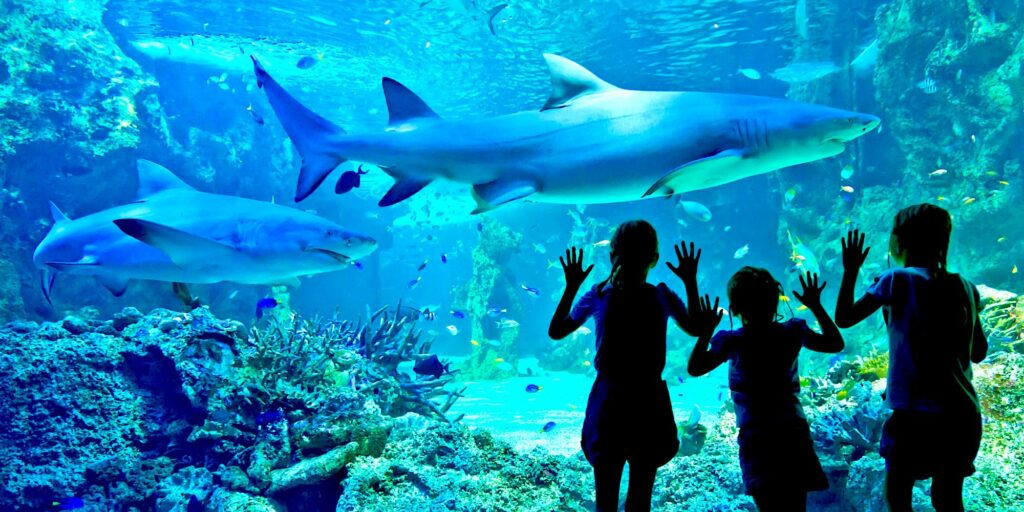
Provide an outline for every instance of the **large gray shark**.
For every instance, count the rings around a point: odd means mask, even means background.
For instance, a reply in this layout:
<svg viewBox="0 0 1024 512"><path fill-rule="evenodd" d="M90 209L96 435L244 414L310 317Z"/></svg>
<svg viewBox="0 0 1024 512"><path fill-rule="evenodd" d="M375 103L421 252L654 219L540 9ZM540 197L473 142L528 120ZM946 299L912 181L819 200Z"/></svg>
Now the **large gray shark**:
<svg viewBox="0 0 1024 512"><path fill-rule="evenodd" d="M774 98L716 93L635 91L614 87L573 61L546 53L553 91L542 109L477 120L443 120L409 89L389 78L382 79L390 120L385 130L351 135L299 103L271 77L253 56L256 76L280 122L303 158L296 196L298 202L312 193L336 166L347 159L377 164L397 181L379 202L382 207L402 201L439 177L473 185L477 213L520 198L552 203L602 203L628 201L712 187L767 172L840 154L846 143L876 128L881 120L871 115Z"/></svg>
<svg viewBox="0 0 1024 512"><path fill-rule="evenodd" d="M376 249L376 242L370 237L347 230L331 221L296 209L244 198L200 192L187 185L166 169L152 162L138 160L139 189L137 201L71 220L51 203L54 225L35 250L32 261L43 271L42 288L48 301L56 272L94 276L115 295L122 295L129 279L139 279L189 283L210 283L229 281L245 284L297 284L297 276L338 270Z"/></svg>

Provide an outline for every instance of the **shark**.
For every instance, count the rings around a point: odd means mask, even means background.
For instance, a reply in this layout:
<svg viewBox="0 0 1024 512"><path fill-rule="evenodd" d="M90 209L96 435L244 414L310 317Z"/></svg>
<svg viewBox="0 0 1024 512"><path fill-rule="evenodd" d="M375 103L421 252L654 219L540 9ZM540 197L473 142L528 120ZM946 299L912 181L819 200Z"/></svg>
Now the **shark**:
<svg viewBox="0 0 1024 512"><path fill-rule="evenodd" d="M517 200L566 204L626 202L714 187L778 169L842 154L847 143L877 128L881 120L874 115L768 97L706 92L629 90L612 85L575 62L555 54L544 54L551 80L551 95L540 109L466 121L443 119L409 88L387 76L381 81L390 119L385 129L350 134L299 102L272 77L256 57L252 57L257 82L302 159L294 200L301 201L315 191L336 166L348 159L378 165L396 181L377 204L388 207L410 197L435 180L446 179L471 185L476 207L472 213L480 213Z"/></svg>
<svg viewBox="0 0 1024 512"><path fill-rule="evenodd" d="M298 285L298 277L342 269L375 250L377 242L369 236L351 231L327 219L290 207L239 197L202 192L188 185L164 167L147 160L137 160L138 184L137 201L71 219L51 201L52 227L34 251L33 262L41 271L41 289L48 302L57 273L92 276L115 296L122 295L131 279L165 281L179 283L211 283L230 281L242 284Z"/></svg>

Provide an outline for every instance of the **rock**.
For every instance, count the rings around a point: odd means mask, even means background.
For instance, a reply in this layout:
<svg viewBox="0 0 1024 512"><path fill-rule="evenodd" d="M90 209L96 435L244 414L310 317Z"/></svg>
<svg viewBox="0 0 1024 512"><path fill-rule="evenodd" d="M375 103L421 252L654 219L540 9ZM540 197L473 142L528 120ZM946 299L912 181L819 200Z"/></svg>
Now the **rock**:
<svg viewBox="0 0 1024 512"><path fill-rule="evenodd" d="M243 491L251 493L258 493L259 491L252 483L244 471L240 467L234 466L222 466L218 473L222 485L229 490L238 491Z"/></svg>
<svg viewBox="0 0 1024 512"><path fill-rule="evenodd" d="M72 335L79 335L89 331L89 324L84 320L74 316L68 316L62 320L61 327Z"/></svg>
<svg viewBox="0 0 1024 512"><path fill-rule="evenodd" d="M213 487L213 475L205 468L190 466L186 466L159 483L157 491L156 510L160 512L185 512L191 496L195 496L202 504L210 497Z"/></svg>
<svg viewBox="0 0 1024 512"><path fill-rule="evenodd" d="M177 320L173 319L166 319L159 322L158 329L162 332L167 333L172 331L176 329L180 324Z"/></svg>
<svg viewBox="0 0 1024 512"><path fill-rule="evenodd" d="M239 492L234 492L221 488L217 488L206 505L206 510L215 510L219 512L284 512L286 509L272 499Z"/></svg>
<svg viewBox="0 0 1024 512"><path fill-rule="evenodd" d="M358 450L358 443L353 442L344 446L338 447L320 456L304 460L288 468L270 471L271 485L268 493L272 494L301 485L314 484L327 479L341 471L343 467L353 460Z"/></svg>
<svg viewBox="0 0 1024 512"><path fill-rule="evenodd" d="M113 328L121 332L123 329L140 321L143 317L142 313L137 309L133 307L125 307L120 313L116 313L113 317Z"/></svg>
<svg viewBox="0 0 1024 512"><path fill-rule="evenodd" d="M6 325L6 328L16 333L23 334L31 332L38 329L39 325L33 321L15 321Z"/></svg>
<svg viewBox="0 0 1024 512"><path fill-rule="evenodd" d="M1007 291L992 288L983 284L978 284L977 288L983 303L986 303L994 301L1001 301L1015 298L1017 294Z"/></svg>

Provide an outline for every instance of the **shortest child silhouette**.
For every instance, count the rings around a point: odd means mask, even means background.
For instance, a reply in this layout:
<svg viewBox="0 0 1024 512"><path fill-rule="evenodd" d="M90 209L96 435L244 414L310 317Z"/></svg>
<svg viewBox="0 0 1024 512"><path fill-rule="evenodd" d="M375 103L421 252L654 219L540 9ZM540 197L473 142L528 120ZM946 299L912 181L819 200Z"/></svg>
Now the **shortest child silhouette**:
<svg viewBox="0 0 1024 512"><path fill-rule="evenodd" d="M647 275L659 259L657 235L653 227L645 221L630 221L618 227L610 243L612 269L609 277L589 290L571 310L572 302L593 266L583 269L582 252L573 247L561 260L566 280L566 289L551 321L548 334L555 340L567 337L592 316L595 322L596 352L594 363L597 375L589 396L581 442L584 453L594 469L597 512L613 512L618 510L619 487L625 464L629 462L629 480L626 507L627 512L649 511L657 468L665 464L677 453L679 445L668 388L661 375L665 365L667 320L672 317L682 329L692 333L686 308L679 297L663 283L656 286L646 282ZM678 265L667 264L683 281L690 297L696 298L696 269L699 253L694 255L692 245L690 251L676 246Z"/></svg>
<svg viewBox="0 0 1024 512"><path fill-rule="evenodd" d="M794 319L779 323L777 311L782 291L781 286L766 269L747 266L735 273L728 282L727 293L732 314L741 318L742 328L713 333L722 317L717 297L712 305L709 296L699 300L699 307L690 308L699 337L689 360L688 372L695 377L706 374L725 362L729 362L729 386L737 417L740 464L747 494L751 495L760 511L798 512L806 510L806 496L809 491L828 489L828 483L815 452L808 425L798 398L800 388L797 365L798 352L803 348L819 352L834 353L843 350L844 341L837 327L821 304L820 296L825 284L818 285L818 276L809 272L799 278L804 293L792 292L814 315L823 330L820 334L810 329L803 319Z"/></svg>

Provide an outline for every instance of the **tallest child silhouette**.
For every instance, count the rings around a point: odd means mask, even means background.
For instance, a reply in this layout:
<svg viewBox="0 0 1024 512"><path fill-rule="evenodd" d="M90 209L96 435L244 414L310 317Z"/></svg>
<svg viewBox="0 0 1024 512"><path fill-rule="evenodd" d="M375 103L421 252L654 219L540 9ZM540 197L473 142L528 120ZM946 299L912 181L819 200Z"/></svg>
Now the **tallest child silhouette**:
<svg viewBox="0 0 1024 512"><path fill-rule="evenodd" d="M665 365L667 320L670 316L685 332L695 333L685 305L663 282L657 286L647 283L647 275L659 259L657 234L649 223L639 220L622 223L616 230L610 242L611 273L607 278L587 291L573 308L571 303L594 265L583 269L583 252L574 247L561 259L566 281L566 288L551 321L548 334L555 340L565 338L592 316L595 322L596 352L594 363L597 374L588 401L581 442L584 453L594 469L597 511L602 512L618 511L619 486L625 463L630 465L626 510L630 512L649 511L656 471L676 454L679 445L667 384L660 378ZM696 269L699 256L690 245L690 250L676 246L678 265L667 265L684 282L691 305L697 296Z"/></svg>

